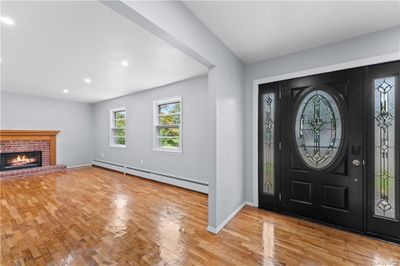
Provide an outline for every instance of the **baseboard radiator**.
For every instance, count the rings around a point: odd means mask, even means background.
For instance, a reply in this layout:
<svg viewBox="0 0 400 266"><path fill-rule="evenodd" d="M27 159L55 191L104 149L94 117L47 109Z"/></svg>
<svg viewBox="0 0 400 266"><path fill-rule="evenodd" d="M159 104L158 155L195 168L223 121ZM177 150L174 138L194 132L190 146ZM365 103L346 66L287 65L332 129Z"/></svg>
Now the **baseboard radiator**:
<svg viewBox="0 0 400 266"><path fill-rule="evenodd" d="M98 166L127 174L137 176L156 181L173 185L195 191L203 193L208 194L208 183L190 179L175 176L156 172L138 168L130 166L117 163L100 160L95 159L92 163L93 165Z"/></svg>

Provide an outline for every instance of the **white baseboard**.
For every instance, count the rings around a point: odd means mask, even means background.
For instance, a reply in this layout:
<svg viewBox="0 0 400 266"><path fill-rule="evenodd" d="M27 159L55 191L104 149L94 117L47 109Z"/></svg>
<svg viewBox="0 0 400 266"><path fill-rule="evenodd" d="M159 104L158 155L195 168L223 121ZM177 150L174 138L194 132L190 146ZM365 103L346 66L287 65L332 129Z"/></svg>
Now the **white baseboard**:
<svg viewBox="0 0 400 266"><path fill-rule="evenodd" d="M217 227L208 226L207 230L212 233L214 234L218 234L227 223L234 218L235 215L240 212L241 209L246 205L248 205L254 207L258 207L258 204L255 203L250 201L244 201L241 205L232 212L221 224Z"/></svg>
<svg viewBox="0 0 400 266"><path fill-rule="evenodd" d="M244 201L243 203L238 206L225 220L216 227L208 226L207 230L212 233L214 234L218 234L226 224L228 224L241 209L246 205Z"/></svg>
<svg viewBox="0 0 400 266"><path fill-rule="evenodd" d="M114 163L106 162L97 161L93 161L92 164L96 166L98 166L112 170L120 172L125 173L125 167L122 165Z"/></svg>
<svg viewBox="0 0 400 266"><path fill-rule="evenodd" d="M203 193L208 194L208 184L204 184L193 180L186 180L182 178L173 177L165 175L155 173L147 170L141 169L132 169L132 167L125 166L120 164L95 160L94 160L92 164L109 169L128 174L144 178L149 179L163 183L165 183L176 186Z"/></svg>
<svg viewBox="0 0 400 266"><path fill-rule="evenodd" d="M84 164L80 165L75 165L67 166L68 169L76 168L85 167L92 166L92 164Z"/></svg>
<svg viewBox="0 0 400 266"><path fill-rule="evenodd" d="M217 228L210 226L208 226L207 228L207 232L208 231L211 233L216 234L220 231L217 231Z"/></svg>
<svg viewBox="0 0 400 266"><path fill-rule="evenodd" d="M245 204L249 206L256 207L258 208L258 203L257 203L250 201L245 201Z"/></svg>

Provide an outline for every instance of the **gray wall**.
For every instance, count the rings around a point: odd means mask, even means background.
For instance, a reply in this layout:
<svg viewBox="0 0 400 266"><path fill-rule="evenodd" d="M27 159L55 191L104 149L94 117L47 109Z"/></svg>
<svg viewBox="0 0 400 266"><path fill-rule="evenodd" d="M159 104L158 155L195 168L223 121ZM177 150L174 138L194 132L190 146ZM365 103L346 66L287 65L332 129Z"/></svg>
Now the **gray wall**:
<svg viewBox="0 0 400 266"><path fill-rule="evenodd" d="M113 2L109 1L105 3L118 12L151 32L183 52L202 63L210 67L208 83L209 107L209 120L211 124L209 135L209 140L213 143L213 151L208 155L211 159L208 167L213 171L209 182L209 195L208 200L209 228L210 232L217 232L229 221L244 202L244 149L243 145L244 135L244 64L214 35L181 1L166 1L162 2L142 1L129 1L123 0L119 2Z"/></svg>
<svg viewBox="0 0 400 266"><path fill-rule="evenodd" d="M94 133L93 126L93 106L90 104L59 100L47 98L2 92L1 95L1 129L49 130L59 130L61 131L57 138L57 163L72 166L91 164L94 145L93 137Z"/></svg>
<svg viewBox="0 0 400 266"><path fill-rule="evenodd" d="M207 136L210 124L207 119L207 76L199 77L176 83L170 85L133 94L95 104L94 109L95 147L94 158L99 160L127 165L146 170L180 177L184 179L190 179L208 183L210 172L210 153L213 147ZM167 152L153 151L153 101L170 98L176 96L182 96L183 138L183 154L178 154ZM126 142L127 148L109 147L110 125L110 109L125 106L127 114L126 130L127 134Z"/></svg>
<svg viewBox="0 0 400 266"><path fill-rule="evenodd" d="M390 29L331 44L308 50L247 65L245 69L245 80L246 84L245 93L245 154L245 196L247 201L253 201L253 179L252 181L253 171L252 166L253 164L252 139L253 134L252 125L253 113L252 115L253 105L252 99L253 85L253 81L258 79L271 77L305 70L353 61L393 54L400 55L400 27Z"/></svg>

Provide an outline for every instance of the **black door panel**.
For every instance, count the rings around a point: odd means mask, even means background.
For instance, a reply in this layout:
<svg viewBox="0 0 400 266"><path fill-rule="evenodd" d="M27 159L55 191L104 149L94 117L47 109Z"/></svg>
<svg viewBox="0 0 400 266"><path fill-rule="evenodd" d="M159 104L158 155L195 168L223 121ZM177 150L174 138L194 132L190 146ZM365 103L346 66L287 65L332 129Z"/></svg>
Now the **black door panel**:
<svg viewBox="0 0 400 266"><path fill-rule="evenodd" d="M259 118L259 207L264 208L271 208L387 239L400 243L400 82L400 61L344 70L260 85ZM273 118L270 109L265 109L266 94L275 94ZM273 180L267 189L268 180ZM272 187L273 183L273 193L269 193ZM271 124L275 126L271 132Z"/></svg>
<svg viewBox="0 0 400 266"><path fill-rule="evenodd" d="M348 163L355 159L361 161L362 131L362 102L359 97L362 93L362 69L352 69L291 80L283 82L282 116L289 121L288 130L282 132L282 174L281 178L282 188L282 209L293 213L310 217L319 220L342 226L350 227L357 230L362 230L362 165L356 166ZM332 152L327 155L323 152L333 141L322 140L328 135L337 143L338 147L332 162L321 168L311 166L307 164L306 157L301 153L296 140L296 131L301 130L295 125L302 108L306 111L307 97L311 97L309 105L315 110L313 120L305 118L302 120L305 125L304 135L308 134L314 136L307 139L314 139L314 147L310 144L308 157L318 157L331 156ZM325 115L322 111L329 111L327 107L323 108L325 101L327 106L337 104L337 114ZM357 155L353 155L349 150L357 146ZM325 129L319 129L318 124L328 124ZM333 99L334 103L328 101L329 97L321 93L326 93ZM330 121L334 115L334 122ZM333 131L328 127L334 127Z"/></svg>

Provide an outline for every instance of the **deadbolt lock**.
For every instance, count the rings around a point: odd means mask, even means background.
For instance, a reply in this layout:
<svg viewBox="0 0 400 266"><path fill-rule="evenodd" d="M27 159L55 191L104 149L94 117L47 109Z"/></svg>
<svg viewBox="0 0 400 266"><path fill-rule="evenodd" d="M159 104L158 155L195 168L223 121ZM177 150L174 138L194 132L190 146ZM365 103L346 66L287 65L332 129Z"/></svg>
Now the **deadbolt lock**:
<svg viewBox="0 0 400 266"><path fill-rule="evenodd" d="M356 159L355 158L352 162L353 165L358 166L361 164L360 160Z"/></svg>

